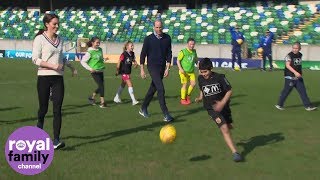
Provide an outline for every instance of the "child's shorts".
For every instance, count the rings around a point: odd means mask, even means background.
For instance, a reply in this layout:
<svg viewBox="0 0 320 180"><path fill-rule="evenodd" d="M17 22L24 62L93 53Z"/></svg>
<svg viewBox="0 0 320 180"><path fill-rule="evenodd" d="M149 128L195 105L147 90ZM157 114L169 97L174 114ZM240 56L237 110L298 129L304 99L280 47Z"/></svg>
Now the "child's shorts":
<svg viewBox="0 0 320 180"><path fill-rule="evenodd" d="M179 72L180 80L181 80L181 84L185 84L190 80L191 81L195 81L195 73L194 72L190 73L186 73L184 74Z"/></svg>
<svg viewBox="0 0 320 180"><path fill-rule="evenodd" d="M130 78L130 74L122 74L121 76L123 81L129 80Z"/></svg>
<svg viewBox="0 0 320 180"><path fill-rule="evenodd" d="M219 128L224 124L231 124L233 122L231 114L231 111L229 107L225 107L221 112L217 112L212 109L207 109L207 111L209 115L212 119L217 125Z"/></svg>

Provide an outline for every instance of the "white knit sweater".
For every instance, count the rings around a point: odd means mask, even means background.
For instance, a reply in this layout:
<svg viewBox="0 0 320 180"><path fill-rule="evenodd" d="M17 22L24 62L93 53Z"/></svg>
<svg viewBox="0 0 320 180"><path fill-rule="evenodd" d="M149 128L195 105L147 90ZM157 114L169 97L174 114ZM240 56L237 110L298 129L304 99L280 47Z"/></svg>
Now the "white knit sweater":
<svg viewBox="0 0 320 180"><path fill-rule="evenodd" d="M54 42L47 37L45 33L42 34L37 36L36 36L33 43L32 58L33 63L39 66L38 69L38 76L57 75L63 75L63 70L59 71L41 67L40 66L41 61L45 61L52 64L64 64L63 51L63 42L58 35L57 40Z"/></svg>

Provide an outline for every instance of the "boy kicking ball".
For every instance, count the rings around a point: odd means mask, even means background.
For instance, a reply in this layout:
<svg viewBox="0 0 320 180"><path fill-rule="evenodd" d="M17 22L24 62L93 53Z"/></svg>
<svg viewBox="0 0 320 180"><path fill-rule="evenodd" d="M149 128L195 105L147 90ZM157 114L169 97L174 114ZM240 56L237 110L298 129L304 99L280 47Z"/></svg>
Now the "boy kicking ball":
<svg viewBox="0 0 320 180"><path fill-rule="evenodd" d="M242 156L238 153L234 144L231 136L230 129L232 129L232 120L231 111L229 106L230 100L232 93L230 84L223 74L219 74L212 71L213 66L209 58L204 58L199 64L199 68L200 74L198 77L198 81L200 89L200 95L194 100L197 102L203 101L203 106L207 111L209 115L219 128L222 134L227 145L233 154L233 159L235 162L239 162L243 160Z"/></svg>

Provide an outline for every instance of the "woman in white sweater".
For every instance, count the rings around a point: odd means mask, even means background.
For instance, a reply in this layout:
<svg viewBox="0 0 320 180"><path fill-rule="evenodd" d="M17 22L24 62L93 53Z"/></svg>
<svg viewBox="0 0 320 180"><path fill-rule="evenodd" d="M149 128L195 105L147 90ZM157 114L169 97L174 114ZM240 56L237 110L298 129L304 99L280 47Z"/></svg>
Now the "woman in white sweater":
<svg viewBox="0 0 320 180"><path fill-rule="evenodd" d="M64 95L64 82L63 80L64 66L68 66L72 71L72 75L77 74L77 71L64 59L63 54L63 43L59 36L56 34L58 30L59 26L59 17L54 14L45 14L43 20L44 25L45 29L39 30L35 38L33 43L32 58L33 63L38 66L38 73L37 86L39 105L38 116L38 120L37 127L43 129L44 119L46 114L48 110L48 106L50 91L52 89L53 114L54 116L53 120L53 124L54 140L53 138L54 149L58 149L65 146L64 142L60 141L60 133L62 117L61 112Z"/></svg>

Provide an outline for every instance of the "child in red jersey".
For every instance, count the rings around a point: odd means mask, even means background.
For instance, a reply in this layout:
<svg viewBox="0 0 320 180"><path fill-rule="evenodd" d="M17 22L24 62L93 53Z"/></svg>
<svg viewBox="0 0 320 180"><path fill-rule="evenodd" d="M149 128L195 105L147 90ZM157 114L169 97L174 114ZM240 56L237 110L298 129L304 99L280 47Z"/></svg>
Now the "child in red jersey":
<svg viewBox="0 0 320 180"><path fill-rule="evenodd" d="M120 85L116 94L114 98L114 102L119 103L121 103L121 99L120 97L121 93L125 86L126 84L128 87L128 91L130 96L132 100L132 105L135 105L139 103L135 98L133 90L133 84L132 84L130 76L132 68L132 64L135 66L133 67L137 67L137 64L135 59L135 55L133 51L134 47L133 43L131 41L127 41L124 46L124 51L121 55L118 62L117 67L116 75L121 75L122 79L121 85Z"/></svg>

